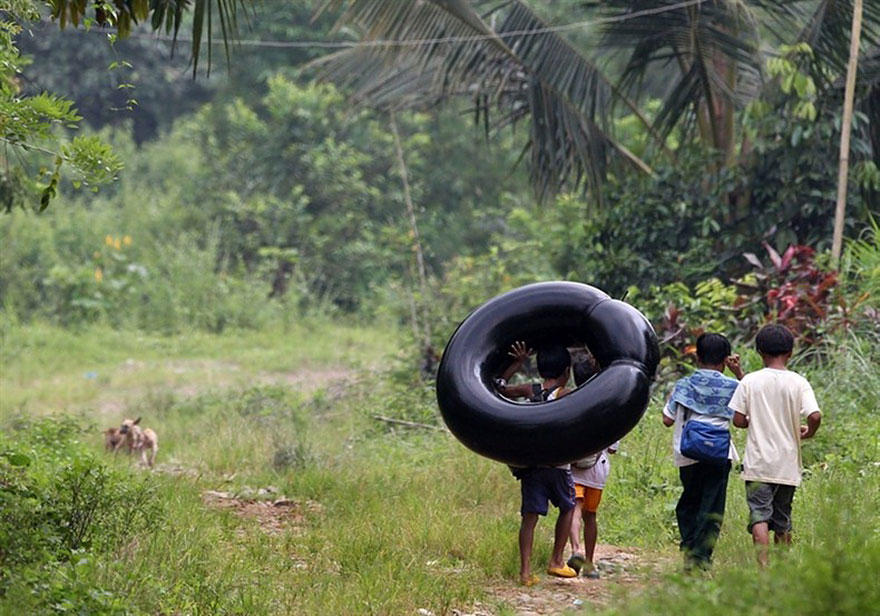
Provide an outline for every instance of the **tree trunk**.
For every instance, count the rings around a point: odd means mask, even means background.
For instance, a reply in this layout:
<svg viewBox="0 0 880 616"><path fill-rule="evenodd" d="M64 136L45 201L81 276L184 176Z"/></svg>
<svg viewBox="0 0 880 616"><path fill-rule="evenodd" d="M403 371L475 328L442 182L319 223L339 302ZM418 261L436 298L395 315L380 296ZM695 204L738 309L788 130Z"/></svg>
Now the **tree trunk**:
<svg viewBox="0 0 880 616"><path fill-rule="evenodd" d="M390 111L390 125L394 138L395 147L403 188L405 202L409 218L413 242L413 248L416 254L417 270L420 287L422 308L427 300L427 279L423 253L408 178L408 173L396 119L395 111ZM429 320L423 311L423 330L424 334L423 345L426 349L431 346L431 334Z"/></svg>

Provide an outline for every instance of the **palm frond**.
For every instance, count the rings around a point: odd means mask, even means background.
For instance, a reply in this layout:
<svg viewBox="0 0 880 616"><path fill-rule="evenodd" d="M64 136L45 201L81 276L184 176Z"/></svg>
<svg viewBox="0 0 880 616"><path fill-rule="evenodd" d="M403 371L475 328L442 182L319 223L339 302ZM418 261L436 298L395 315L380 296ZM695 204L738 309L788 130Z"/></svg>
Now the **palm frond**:
<svg viewBox="0 0 880 616"><path fill-rule="evenodd" d="M813 50L813 60L810 66L812 75L817 84L830 87L836 79L845 74L849 55L849 45L853 12L853 0L821 0L811 3L800 2L807 7L815 5L811 12L805 12L805 23L798 37L798 41L806 42ZM880 45L880 2L870 1L863 2L862 35L862 47L866 49Z"/></svg>
<svg viewBox="0 0 880 616"><path fill-rule="evenodd" d="M126 37L135 25L148 20L154 30L164 29L167 34L172 34L175 44L183 21L184 13L192 7L192 53L194 74L198 67L203 39L207 39L209 69L214 32L212 27L213 17L216 13L228 63L230 56L230 45L238 30L238 15L254 8L255 3L250 0L110 0L106 3L88 3L83 0L48 0L52 17L58 21L62 29L69 23L77 26L84 21L89 11L93 12L96 23L115 26L120 37Z"/></svg>
<svg viewBox="0 0 880 616"><path fill-rule="evenodd" d="M860 67L861 79L866 85L866 93L861 102L861 108L868 120L867 127L873 148L874 160L875 164L880 165L880 47L875 47L866 54L866 59Z"/></svg>
<svg viewBox="0 0 880 616"><path fill-rule="evenodd" d="M378 107L429 106L463 93L473 100L478 120L488 124L490 113L500 125L530 117L530 159L534 185L540 195L583 184L596 187L603 178L612 153L644 170L650 167L612 139L609 113L615 92L600 70L558 33L546 30L546 26L523 1L469 3L462 0L427 0L405 3L388 0L354 0L347 5L341 23L355 26L363 33L362 46L318 60L325 77L352 88L357 100ZM491 29L485 19L492 16L498 24ZM474 6L487 10L482 17ZM395 41L383 46L379 41Z"/></svg>
<svg viewBox="0 0 880 616"><path fill-rule="evenodd" d="M681 77L669 91L670 96L681 96L680 83L688 81L684 78L696 63L712 89L732 103L741 104L755 95L752 85L761 71L761 55L758 43L756 16L752 10L742 2L711 2L679 8L674 8L680 3L669 0L659 4L669 6L670 10L642 16L638 14L658 5L654 0L611 0L602 10L607 17L624 18L613 22L603 28L603 47L626 50L630 53L620 84L629 91L649 71L667 67ZM727 70L731 66L736 67L737 81L731 84ZM696 90L687 87L696 95Z"/></svg>

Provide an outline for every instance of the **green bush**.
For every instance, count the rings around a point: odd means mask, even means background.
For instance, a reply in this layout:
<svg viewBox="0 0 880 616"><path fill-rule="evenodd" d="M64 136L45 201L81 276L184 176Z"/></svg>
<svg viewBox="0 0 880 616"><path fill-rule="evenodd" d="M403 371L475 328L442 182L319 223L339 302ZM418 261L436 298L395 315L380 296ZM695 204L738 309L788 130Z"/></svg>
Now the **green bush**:
<svg viewBox="0 0 880 616"><path fill-rule="evenodd" d="M118 328L135 328L170 333L192 328L216 333L227 328L257 328L279 318L285 304L267 299L267 291L259 280L217 267L218 240L215 233L173 232L156 227L150 210L120 220L116 211L99 206L96 211L47 211L40 219L23 212L14 212L0 220L0 239L3 243L3 258L0 262L0 303L7 314L24 321L42 319L65 326L76 326L100 320Z"/></svg>
<svg viewBox="0 0 880 616"><path fill-rule="evenodd" d="M85 430L77 420L62 417L35 419L20 417L11 421L10 430L0 433L0 583L0 595L27 596L33 605L49 611L87 613L113 613L118 600L112 594L77 582L76 571L95 558L106 557L124 549L161 519L161 509L156 500L156 486L150 478L107 466L76 439Z"/></svg>

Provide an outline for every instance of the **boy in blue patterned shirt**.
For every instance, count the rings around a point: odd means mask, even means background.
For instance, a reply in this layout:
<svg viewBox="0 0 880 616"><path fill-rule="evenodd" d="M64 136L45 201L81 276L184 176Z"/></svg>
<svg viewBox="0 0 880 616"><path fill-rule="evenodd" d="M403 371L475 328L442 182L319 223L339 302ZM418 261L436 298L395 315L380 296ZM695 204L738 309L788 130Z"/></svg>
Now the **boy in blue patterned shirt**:
<svg viewBox="0 0 880 616"><path fill-rule="evenodd" d="M673 440L674 460L678 468L683 491L676 507L676 516L681 537L680 548L684 555L686 570L695 567L706 568L710 565L713 551L722 523L726 501L726 493L731 462L739 460L734 444L730 443L728 459L722 464L692 460L682 455L680 445L683 426L689 419L728 429L733 413L727 406L739 382L722 374L726 366L740 380L743 376L738 355L731 355L731 344L722 334L707 333L700 336L697 341L698 370L677 382L674 390L663 410L662 421L666 427L675 426Z"/></svg>

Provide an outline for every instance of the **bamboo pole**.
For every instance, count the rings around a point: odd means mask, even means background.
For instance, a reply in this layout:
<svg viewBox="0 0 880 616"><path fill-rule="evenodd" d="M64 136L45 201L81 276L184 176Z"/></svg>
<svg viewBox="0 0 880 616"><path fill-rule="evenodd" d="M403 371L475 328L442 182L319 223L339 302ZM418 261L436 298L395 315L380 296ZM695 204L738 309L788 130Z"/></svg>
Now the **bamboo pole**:
<svg viewBox="0 0 880 616"><path fill-rule="evenodd" d="M831 261L834 268L838 267L841 254L846 201L849 160L850 140L854 100L854 92L858 62L862 16L862 0L854 0L850 52L846 79L839 163L837 198L833 233Z"/></svg>
<svg viewBox="0 0 880 616"><path fill-rule="evenodd" d="M408 173L396 119L393 109L390 113L390 126L393 134L397 159L403 186L404 197L413 238L413 246L416 254L417 266L422 302L422 308L427 300L427 279L423 253L417 222L408 179ZM429 319L423 314L424 337L423 344L426 349L431 345L431 335Z"/></svg>

